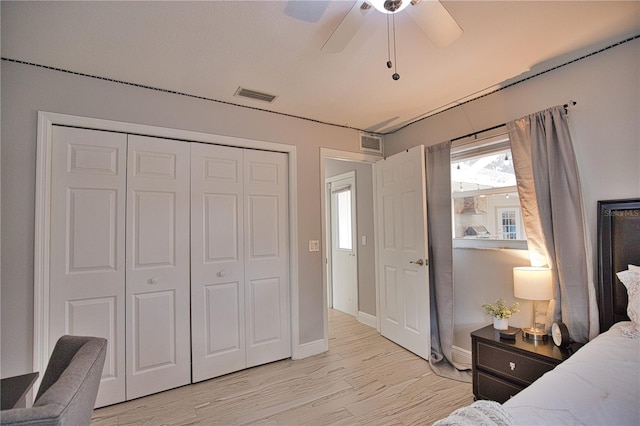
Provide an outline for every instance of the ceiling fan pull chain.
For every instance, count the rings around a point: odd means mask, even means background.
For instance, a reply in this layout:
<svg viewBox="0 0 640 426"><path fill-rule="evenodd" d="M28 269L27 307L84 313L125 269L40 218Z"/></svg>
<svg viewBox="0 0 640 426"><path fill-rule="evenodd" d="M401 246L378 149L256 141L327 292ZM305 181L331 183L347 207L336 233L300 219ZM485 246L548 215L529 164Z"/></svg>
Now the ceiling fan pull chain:
<svg viewBox="0 0 640 426"><path fill-rule="evenodd" d="M391 55L391 50L390 33L390 29L389 14L386 15L387 27L388 55L387 68L391 69L392 68Z"/></svg>
<svg viewBox="0 0 640 426"><path fill-rule="evenodd" d="M396 46L396 38L395 17L395 12L392 17L393 27L393 42L394 62L394 73L392 76L393 80L397 80L401 77L400 76L397 72L397 62L396 55L397 51Z"/></svg>

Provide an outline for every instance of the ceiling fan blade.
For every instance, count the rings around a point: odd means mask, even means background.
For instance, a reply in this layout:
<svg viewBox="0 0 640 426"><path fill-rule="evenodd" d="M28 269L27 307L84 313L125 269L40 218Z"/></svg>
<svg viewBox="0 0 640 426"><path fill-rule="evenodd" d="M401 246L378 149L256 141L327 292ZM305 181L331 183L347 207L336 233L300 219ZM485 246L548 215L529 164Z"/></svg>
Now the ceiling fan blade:
<svg viewBox="0 0 640 426"><path fill-rule="evenodd" d="M444 47L452 43L462 35L463 30L438 0L424 0L416 2L414 0L412 5L406 9L409 14L423 31L437 47Z"/></svg>
<svg viewBox="0 0 640 426"><path fill-rule="evenodd" d="M367 2L360 0L356 1L351 9L345 17L336 28L328 39L321 48L322 52L335 53L341 52L348 44L363 24L366 16L373 8L369 7L363 10L362 5Z"/></svg>
<svg viewBox="0 0 640 426"><path fill-rule="evenodd" d="M284 9L284 13L288 16L307 22L312 23L318 22L324 13L329 4L329 1L320 1L308 0L304 1L296 0L289 0Z"/></svg>

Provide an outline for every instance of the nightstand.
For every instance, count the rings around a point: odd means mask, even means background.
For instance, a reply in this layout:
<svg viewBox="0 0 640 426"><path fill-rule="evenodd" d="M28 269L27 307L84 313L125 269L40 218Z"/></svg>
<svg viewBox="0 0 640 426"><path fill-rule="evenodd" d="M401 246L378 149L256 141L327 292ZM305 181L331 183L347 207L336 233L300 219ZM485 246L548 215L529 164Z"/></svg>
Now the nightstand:
<svg viewBox="0 0 640 426"><path fill-rule="evenodd" d="M563 349L556 346L551 339L544 341L535 341L524 338L521 330L516 336L515 340L501 339L498 330L494 329L492 324L471 333L472 344L473 391L476 399L485 399L492 400L502 403L532 383L541 376L568 358L582 345L573 343L569 348Z"/></svg>

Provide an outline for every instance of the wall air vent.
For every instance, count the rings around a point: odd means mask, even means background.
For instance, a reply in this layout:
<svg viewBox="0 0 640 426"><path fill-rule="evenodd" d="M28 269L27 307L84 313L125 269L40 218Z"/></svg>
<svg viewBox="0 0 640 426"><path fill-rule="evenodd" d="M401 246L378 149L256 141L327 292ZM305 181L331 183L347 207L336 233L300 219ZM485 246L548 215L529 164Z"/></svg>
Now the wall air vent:
<svg viewBox="0 0 640 426"><path fill-rule="evenodd" d="M360 147L361 151L376 153L382 155L383 151L383 140L382 136L378 135L374 135L360 132Z"/></svg>
<svg viewBox="0 0 640 426"><path fill-rule="evenodd" d="M247 98L261 101L271 103L277 98L277 96L244 88L238 87L234 95L234 96Z"/></svg>

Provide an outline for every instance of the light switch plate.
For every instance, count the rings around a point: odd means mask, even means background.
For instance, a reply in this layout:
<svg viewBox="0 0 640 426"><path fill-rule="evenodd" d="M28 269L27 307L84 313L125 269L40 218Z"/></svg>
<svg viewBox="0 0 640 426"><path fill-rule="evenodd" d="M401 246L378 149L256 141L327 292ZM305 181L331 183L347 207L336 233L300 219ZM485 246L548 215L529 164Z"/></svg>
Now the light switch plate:
<svg viewBox="0 0 640 426"><path fill-rule="evenodd" d="M320 250L319 241L317 240L309 240L309 252L319 252Z"/></svg>

